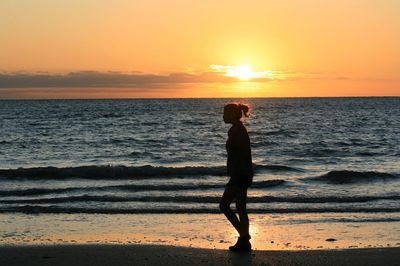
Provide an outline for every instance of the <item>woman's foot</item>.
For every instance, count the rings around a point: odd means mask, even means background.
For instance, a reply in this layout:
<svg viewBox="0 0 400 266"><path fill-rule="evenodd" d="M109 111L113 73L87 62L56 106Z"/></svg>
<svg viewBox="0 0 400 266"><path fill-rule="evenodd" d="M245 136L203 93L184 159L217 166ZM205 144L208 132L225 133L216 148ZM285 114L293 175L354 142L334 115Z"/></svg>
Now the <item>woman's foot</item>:
<svg viewBox="0 0 400 266"><path fill-rule="evenodd" d="M250 251L251 249L251 244L249 240L251 239L250 235L246 235L248 236L240 237L239 237L236 244L232 246L229 247L229 250L234 251Z"/></svg>

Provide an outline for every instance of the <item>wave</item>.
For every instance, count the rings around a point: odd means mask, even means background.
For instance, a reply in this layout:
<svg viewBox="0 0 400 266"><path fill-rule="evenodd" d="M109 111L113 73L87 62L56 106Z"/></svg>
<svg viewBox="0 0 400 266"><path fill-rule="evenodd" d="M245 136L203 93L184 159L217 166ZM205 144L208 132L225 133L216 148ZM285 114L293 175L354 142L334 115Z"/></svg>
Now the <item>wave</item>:
<svg viewBox="0 0 400 266"><path fill-rule="evenodd" d="M102 196L81 195L79 196L74 196L51 198L25 199L2 200L1 203L6 204L29 204L60 203L83 202L160 202L191 203L219 203L222 197L210 196L158 196L126 197L106 195ZM333 196L329 197L276 197L270 196L248 197L247 202L250 203L277 203L275 202L284 203L362 203L380 200L400 200L400 195L385 195L381 196L365 196L343 197L337 197Z"/></svg>
<svg viewBox="0 0 400 266"><path fill-rule="evenodd" d="M88 208L64 207L50 206L46 207L34 205L24 205L26 206L8 207L0 207L0 213L25 213L29 214L50 213L54 214L61 213L69 214L76 213L84 213L91 214L89 213L106 214L144 214L148 213L159 214L165 213L176 214L203 214L220 213L220 210L216 208L178 208L128 208L124 209L110 208ZM269 213L396 213L400 212L400 208L328 208L321 207L319 208L270 208L266 209L256 208L249 208L247 212L252 213L262 214Z"/></svg>
<svg viewBox="0 0 400 266"><path fill-rule="evenodd" d="M0 196L29 196L44 195L61 193L65 193L87 191L108 191L112 190L133 191L168 191L191 190L221 189L225 186L225 183L221 184L193 184L171 185L131 185L133 184L125 185L102 186L100 187L79 187L57 188L35 188L12 190L0 190ZM252 188L270 188L282 185L286 183L286 181L277 179L276 180L272 180L253 182Z"/></svg>
<svg viewBox="0 0 400 266"><path fill-rule="evenodd" d="M315 177L307 178L306 179L318 181L322 181L334 184L344 184L362 182L369 181L386 180L390 180L395 179L400 177L400 175L381 172L370 171L362 172L354 171L343 170L339 171L331 171L326 174L319 176Z"/></svg>
<svg viewBox="0 0 400 266"><path fill-rule="evenodd" d="M7 169L0 169L0 177L4 179L32 178L39 179L47 179L51 178L64 179L74 178L93 179L129 179L133 178L137 179L144 178L153 178L171 176L175 176L179 177L204 175L221 176L226 176L226 166L215 166L211 167L201 166L195 166L173 167L147 165L141 166L101 166L91 165L89 166L67 167L41 167L29 168ZM254 170L257 171L263 170L276 171L302 171L301 169L293 168L288 166L278 165L262 165L254 164Z"/></svg>
<svg viewBox="0 0 400 266"><path fill-rule="evenodd" d="M132 167L126 166L100 166L92 165L90 166L66 167L62 168L54 167L46 167L24 168L0 170L0 177L7 178L31 178L42 179L53 178L62 179L73 178L96 179L119 179L142 178L150 177L173 176L213 175L220 176L227 174L225 168L221 166L213 167L194 166L180 167L172 167L154 166L148 165Z"/></svg>
<svg viewBox="0 0 400 266"><path fill-rule="evenodd" d="M261 170L278 171L296 172L302 172L305 171L299 168L291 167L283 165L255 165L255 170Z"/></svg>
<svg viewBox="0 0 400 266"><path fill-rule="evenodd" d="M288 137L292 137L298 134L298 132L294 130L280 129L270 129L272 130L254 131L250 131L248 132L250 136L276 136L280 135Z"/></svg>
<svg viewBox="0 0 400 266"><path fill-rule="evenodd" d="M374 152L360 152L356 153L356 155L364 157L369 157L382 155L382 153Z"/></svg>

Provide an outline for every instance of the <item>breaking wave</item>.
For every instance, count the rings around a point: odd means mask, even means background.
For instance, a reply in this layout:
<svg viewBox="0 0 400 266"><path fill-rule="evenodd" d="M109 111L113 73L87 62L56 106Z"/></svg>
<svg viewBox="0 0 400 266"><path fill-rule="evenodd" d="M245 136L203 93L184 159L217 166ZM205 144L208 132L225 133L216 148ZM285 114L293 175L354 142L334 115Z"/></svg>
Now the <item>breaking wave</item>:
<svg viewBox="0 0 400 266"><path fill-rule="evenodd" d="M219 203L222 197L210 196L137 196L129 197L105 195L100 196L86 195L81 195L79 196L73 196L50 198L22 199L2 200L2 203L9 204L28 204L59 203L82 202L89 202L87 201L96 202L165 202L188 203ZM379 200L400 200L400 195L384 195L380 196L365 196L343 197L285 197L264 196L254 197L249 197L247 200L248 203L273 203L277 202L284 203L361 203Z"/></svg>
<svg viewBox="0 0 400 266"><path fill-rule="evenodd" d="M149 165L139 166L100 166L92 165L90 166L66 167L41 167L29 168L7 169L0 169L0 178L5 179L27 179L31 178L38 179L48 179L52 178L63 179L77 178L92 179L129 179L152 178L174 176L180 177L189 176L207 175L216 176L226 176L226 166L215 166L211 167L201 166L190 166L178 167L156 166ZM254 164L254 171L261 171L265 170L274 171L301 171L301 169L293 168L288 166L278 165L262 165Z"/></svg>
<svg viewBox="0 0 400 266"><path fill-rule="evenodd" d="M135 185L131 184L121 185L104 186L100 187L79 187L57 188L30 188L26 189L6 190L0 190L0 196L30 196L43 195L63 193L78 192L83 192L91 190L94 190L98 192L111 190L116 191L170 191L191 190L222 189L225 185L225 183L221 184L185 184L179 185L175 184L167 185ZM253 182L252 188L266 188L279 186L285 184L285 180L275 179L277 180L272 180Z"/></svg>
<svg viewBox="0 0 400 266"><path fill-rule="evenodd" d="M320 176L308 178L306 179L312 180L326 182L334 184L344 184L362 182L374 181L385 180L391 180L399 178L398 174L385 173L381 172L369 171L363 172L343 170L341 171L331 171L326 174Z"/></svg>

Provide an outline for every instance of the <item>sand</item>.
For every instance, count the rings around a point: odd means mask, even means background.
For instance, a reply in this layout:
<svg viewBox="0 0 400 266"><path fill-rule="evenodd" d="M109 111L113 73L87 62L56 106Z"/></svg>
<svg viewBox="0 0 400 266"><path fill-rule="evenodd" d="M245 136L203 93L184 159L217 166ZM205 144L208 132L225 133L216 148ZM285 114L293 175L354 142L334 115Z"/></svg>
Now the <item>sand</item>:
<svg viewBox="0 0 400 266"><path fill-rule="evenodd" d="M157 245L50 245L34 246L30 245L24 246L19 245L15 246L0 246L0 264L9 266L18 265L72 265L76 266L85 265L244 265L342 265L399 265L400 257L400 248L362 249L330 250L298 251L253 251L249 253L234 253L226 250L191 248Z"/></svg>
<svg viewBox="0 0 400 266"><path fill-rule="evenodd" d="M48 214L33 215L19 214L0 214L0 266L17 265L172 265L326 265L400 265L400 222L354 222L345 217L339 217L335 214L251 215L251 230L254 252L238 254L227 251L227 247L235 242L237 234L222 215L168 215L154 214L132 215L62 214L58 215ZM356 220L363 214L354 214ZM319 222L326 220L330 222Z"/></svg>
<svg viewBox="0 0 400 266"><path fill-rule="evenodd" d="M43 214L37 215L15 214L0 214L0 245L31 245L106 244L121 244L162 245L214 249L225 249L236 242L237 233L222 214L136 214L132 215L74 214ZM400 247L400 222L352 222L346 221L348 214L342 217L337 214L276 214L256 215L252 214L250 218L250 232L252 236L252 242L254 250L303 250ZM380 214L369 214L362 219L379 219ZM363 214L353 214L357 221ZM325 219L330 222L318 222Z"/></svg>

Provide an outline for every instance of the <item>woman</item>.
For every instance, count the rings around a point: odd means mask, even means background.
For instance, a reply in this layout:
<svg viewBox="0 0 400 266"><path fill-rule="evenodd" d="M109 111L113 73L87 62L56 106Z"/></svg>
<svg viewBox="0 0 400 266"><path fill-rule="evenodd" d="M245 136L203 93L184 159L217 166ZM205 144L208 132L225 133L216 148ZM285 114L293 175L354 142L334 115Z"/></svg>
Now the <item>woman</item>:
<svg viewBox="0 0 400 266"><path fill-rule="evenodd" d="M247 192L248 187L251 185L253 177L253 171L249 136L241 120L243 115L248 118L249 109L247 105L233 103L225 105L223 118L225 123L233 124L228 133L228 139L226 143L227 155L227 172L230 177L229 181L226 185L220 204L220 209L239 233L239 237L237 243L233 246L228 248L233 251L247 251L251 249L249 230L249 221L246 208ZM229 206L235 199L236 207L239 216L238 218Z"/></svg>

